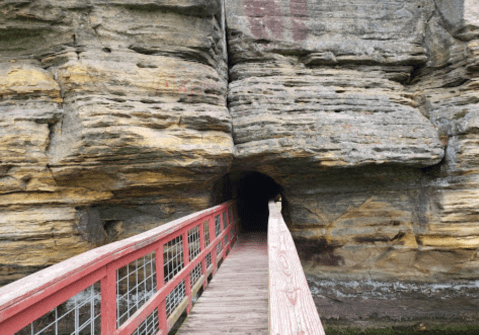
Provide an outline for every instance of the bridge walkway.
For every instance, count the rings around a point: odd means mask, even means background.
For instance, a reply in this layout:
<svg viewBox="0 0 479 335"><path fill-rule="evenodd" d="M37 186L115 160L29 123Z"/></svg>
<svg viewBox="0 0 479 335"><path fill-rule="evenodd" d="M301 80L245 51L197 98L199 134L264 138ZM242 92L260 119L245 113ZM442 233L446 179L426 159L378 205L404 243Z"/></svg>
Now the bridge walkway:
<svg viewBox="0 0 479 335"><path fill-rule="evenodd" d="M176 334L215 335L221 334L240 335L298 335L324 335L324 331L291 234L278 208L272 200L269 204L268 233L239 234L240 219L233 200L159 226L141 234L88 251L0 288L0 335L15 335L87 334L96 335L165 335L176 330L174 326L184 311L189 315ZM196 295L203 287L204 293L193 306Z"/></svg>
<svg viewBox="0 0 479 335"><path fill-rule="evenodd" d="M206 290L193 307L190 313L176 335L214 335L218 334L245 335L264 335L269 334L268 329L268 253L266 233L244 233L239 235L238 240Z"/></svg>

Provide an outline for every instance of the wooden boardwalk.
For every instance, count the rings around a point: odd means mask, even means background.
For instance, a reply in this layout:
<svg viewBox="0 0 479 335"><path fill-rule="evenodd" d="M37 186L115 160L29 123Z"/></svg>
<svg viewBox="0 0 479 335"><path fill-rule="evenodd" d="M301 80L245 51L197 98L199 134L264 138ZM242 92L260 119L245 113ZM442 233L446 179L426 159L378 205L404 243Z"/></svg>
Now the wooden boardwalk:
<svg viewBox="0 0 479 335"><path fill-rule="evenodd" d="M238 240L205 291L193 307L190 313L176 335L215 335L219 334L242 335L268 335L268 261L266 233L248 233L239 235Z"/></svg>

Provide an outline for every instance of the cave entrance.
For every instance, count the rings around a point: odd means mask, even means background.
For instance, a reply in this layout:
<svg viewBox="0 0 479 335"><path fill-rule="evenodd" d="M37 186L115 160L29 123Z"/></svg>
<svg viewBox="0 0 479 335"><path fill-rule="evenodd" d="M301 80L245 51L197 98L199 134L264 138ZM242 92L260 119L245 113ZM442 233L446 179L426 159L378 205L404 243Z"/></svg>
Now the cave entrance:
<svg viewBox="0 0 479 335"><path fill-rule="evenodd" d="M269 200L274 199L281 193L282 187L278 184L270 177L264 174L253 171L235 172L225 175L216 182L213 189L212 200L214 205L233 199L237 200L237 205L238 215L240 219L242 230L247 232L262 231L267 231L268 218L269 214L268 205Z"/></svg>

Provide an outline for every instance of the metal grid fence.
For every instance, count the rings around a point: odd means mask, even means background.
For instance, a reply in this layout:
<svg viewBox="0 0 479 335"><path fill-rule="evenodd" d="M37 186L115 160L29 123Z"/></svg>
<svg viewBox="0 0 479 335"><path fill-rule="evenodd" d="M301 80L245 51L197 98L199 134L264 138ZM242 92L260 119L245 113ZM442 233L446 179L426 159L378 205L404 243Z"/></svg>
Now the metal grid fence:
<svg viewBox="0 0 479 335"><path fill-rule="evenodd" d="M81 334L86 334L91 335L100 334L101 322L101 305L100 282L98 282L84 290L36 320L16 333L16 335L51 335L70 334L74 335Z"/></svg>
<svg viewBox="0 0 479 335"><path fill-rule="evenodd" d="M167 317L169 317L178 306L181 302L185 296L185 282L184 280L179 283L171 293L167 296L166 301L166 307Z"/></svg>
<svg viewBox="0 0 479 335"><path fill-rule="evenodd" d="M209 221L205 221L204 224L204 230L205 242L205 246L208 246L210 243L209 225Z"/></svg>
<svg viewBox="0 0 479 335"><path fill-rule="evenodd" d="M184 269L183 236L187 237L189 261L193 261L201 252L200 237L200 225L186 231L186 235L180 235L163 244L163 255L158 254L154 251L116 270L116 327L119 328L157 292L157 286L156 257L163 257L165 283L169 281ZM16 333L18 335L93 335L101 333L101 297L100 282L97 282ZM225 211L214 216L214 231L216 236L211 237L209 224L210 220L204 221L203 228L205 243L205 247L210 245L215 237L220 237L222 230L228 229L228 223L232 223L232 217L237 213L230 207ZM166 313L169 318L187 295L184 279L166 296ZM140 325L132 334L137 335L158 334L160 325L157 307ZM202 260L191 270L189 277L191 286L196 285L203 274ZM216 244L216 255L220 254L224 247L228 246L229 238L233 238L236 231L236 226L232 226L231 232L226 233L223 239ZM206 255L204 261L208 269L212 264L212 251Z"/></svg>
<svg viewBox="0 0 479 335"><path fill-rule="evenodd" d="M191 261L201 252L200 239L199 231L199 227L198 226L188 231L188 236L189 256L189 260Z"/></svg>
<svg viewBox="0 0 479 335"><path fill-rule="evenodd" d="M223 230L225 230L226 229L228 225L227 218L227 213L225 212L224 211L222 215L223 221Z"/></svg>
<svg viewBox="0 0 479 335"><path fill-rule="evenodd" d="M159 330L158 308L156 308L142 323L132 334L133 335L151 335L158 334Z"/></svg>
<svg viewBox="0 0 479 335"><path fill-rule="evenodd" d="M220 215L216 215L218 216L215 216L215 237L218 237L219 236L221 232L221 228Z"/></svg>
<svg viewBox="0 0 479 335"><path fill-rule="evenodd" d="M200 278L202 275L202 263L200 262L199 264L195 266L191 272L190 276L190 280L191 286L194 286Z"/></svg>
<svg viewBox="0 0 479 335"><path fill-rule="evenodd" d="M117 270L117 320L117 327L119 327L145 303L157 291L156 268L155 261L156 263L155 251L136 260Z"/></svg>
<svg viewBox="0 0 479 335"><path fill-rule="evenodd" d="M206 260L206 267L209 268L211 266L212 262L211 252L210 254L209 252L205 258Z"/></svg>
<svg viewBox="0 0 479 335"><path fill-rule="evenodd" d="M181 235L171 240L164 245L164 277L165 283L172 279L173 277L183 269L183 242Z"/></svg>

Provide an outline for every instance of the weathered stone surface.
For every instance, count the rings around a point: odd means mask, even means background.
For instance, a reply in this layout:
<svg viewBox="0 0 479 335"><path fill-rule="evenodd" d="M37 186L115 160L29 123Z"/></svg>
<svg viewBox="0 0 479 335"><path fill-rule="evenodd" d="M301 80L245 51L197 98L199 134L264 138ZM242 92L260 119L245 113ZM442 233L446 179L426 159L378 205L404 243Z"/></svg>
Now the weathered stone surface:
<svg viewBox="0 0 479 335"><path fill-rule="evenodd" d="M368 164L395 163L418 166L435 165L444 155L437 131L415 106L412 95L407 92L401 82L407 79L414 67L427 61L426 50L422 45L422 35L426 28L425 20L430 14L431 7L416 3L363 1L354 5L344 2L302 2L279 1L227 1L227 17L231 58L229 104L234 126L234 137L239 165L254 168L270 165L278 168L296 158L303 160L302 169L314 170L323 166L358 166Z"/></svg>
<svg viewBox="0 0 479 335"><path fill-rule="evenodd" d="M440 0L438 6L440 13L435 14L427 31L428 48L433 55L442 54L444 56L432 58L428 65L418 72L411 89L421 93L420 108L438 128L443 141L447 146L444 162L440 166L436 177L431 184L437 194L437 211L429 221L418 230L418 240L421 246L420 264L434 264L436 271L455 278L472 278L477 275L478 264L477 249L479 245L478 214L478 149L477 123L479 119L479 101L477 91L478 78L477 25L478 4L468 1L457 3L455 7ZM447 255L449 267L440 266L445 263L438 260Z"/></svg>
<svg viewBox="0 0 479 335"><path fill-rule="evenodd" d="M43 1L8 1L0 5L0 200L2 239L2 257L0 264L8 272L0 274L0 282L5 283L30 271L52 264L98 245L150 229L157 225L208 206L209 190L213 181L227 169L233 157L233 146L230 117L226 105L227 63L222 2L215 0L151 1ZM22 256L13 257L21 249ZM60 252L68 244L68 251Z"/></svg>
<svg viewBox="0 0 479 335"><path fill-rule="evenodd" d="M447 333L444 329L449 325L455 325L463 328L456 333L474 334L474 331L467 332L467 326L476 323L479 316L477 311L479 300L478 281L469 281L450 283L422 283L398 281L384 282L371 280L361 281L348 280L344 281L322 280L310 276L308 281L323 322L326 326L337 325L344 326L344 315L348 318L348 327L364 328L365 321L372 318L376 319L375 327L386 328L383 332L411 334L417 333L418 324L422 323L427 325L425 334L435 334ZM438 325L436 331L431 331L430 323Z"/></svg>
<svg viewBox="0 0 479 335"><path fill-rule="evenodd" d="M479 94L479 7L474 0L360 0L356 1L276 0L136 0L42 1L16 0L0 4L0 249L0 284L101 244L130 236L209 205L210 196L216 200L243 193L241 182L254 171L270 176L282 187L283 209L324 319L366 324L370 320L395 322L430 317L434 311L422 311L421 300L430 299L438 318L447 318L446 306L455 306L454 319L477 323L477 277L479 273L479 168ZM447 293L454 286L461 287L457 295ZM402 311L392 301L396 298L407 311ZM375 301L361 310L367 299Z"/></svg>
<svg viewBox="0 0 479 335"><path fill-rule="evenodd" d="M236 150L232 171L254 170L267 174L283 187L283 211L293 233L306 274L320 287L322 280L346 281L358 280L359 285L371 279L386 284L398 280L406 282L441 282L454 286L455 280L474 280L479 273L477 254L479 239L477 208L477 74L477 5L471 1L347 1L321 2L305 0L263 1L226 1L230 67L229 106L232 117ZM360 312L341 311L334 306L321 310L327 319L343 318L345 323L360 319L387 319L393 323L409 315L375 300L371 309ZM350 288L354 296L344 298L339 292L331 297L354 307L367 303L358 287ZM396 298L415 311L420 300L408 304L399 293ZM438 315L446 315L445 305L433 303ZM458 320L469 312L465 307L456 311ZM477 295L473 284L464 295ZM412 312L411 320L429 316Z"/></svg>
<svg viewBox="0 0 479 335"><path fill-rule="evenodd" d="M59 207L48 204L40 208L17 206L12 206L7 209L3 208L0 217L0 260L1 266L0 274L2 282L6 282L21 278L26 274L43 267L54 264L85 251L91 249L91 244L80 236L76 226L78 221L74 207Z"/></svg>
<svg viewBox="0 0 479 335"><path fill-rule="evenodd" d="M418 209L415 200L422 193L428 178L418 169L437 164L444 158L444 147L438 130L418 107L416 93L408 90L407 84L414 69L427 63L428 59L424 41L427 19L431 17L434 9L429 2L362 1L353 5L347 2L239 1L227 1L227 18L232 66L230 72L229 108L233 119L234 138L237 151L233 167L254 169L272 176L283 187L293 230L298 238L298 247L312 273L356 275L362 278L372 276L382 278L415 276L424 277L423 273L412 266L418 247L416 238L418 221L428 215L426 210Z"/></svg>
<svg viewBox="0 0 479 335"><path fill-rule="evenodd" d="M454 0L450 1L446 0L435 0L436 8L441 16L443 25L451 32L452 36L462 40L471 40L479 37L479 11L477 4L474 0Z"/></svg>

